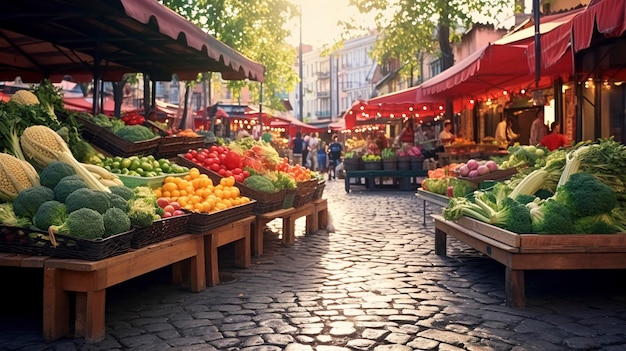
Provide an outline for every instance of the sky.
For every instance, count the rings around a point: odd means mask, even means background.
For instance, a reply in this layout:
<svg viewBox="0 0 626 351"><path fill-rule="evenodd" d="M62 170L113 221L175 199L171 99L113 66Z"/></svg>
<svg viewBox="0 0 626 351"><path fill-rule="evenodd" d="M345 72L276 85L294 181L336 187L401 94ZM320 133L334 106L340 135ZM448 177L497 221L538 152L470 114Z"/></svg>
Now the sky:
<svg viewBox="0 0 626 351"><path fill-rule="evenodd" d="M336 23L341 19L360 15L356 8L348 6L348 0L289 0L297 6L302 6L302 43L312 45L315 49L327 44L333 44L341 34L341 27ZM299 21L297 18L294 23L287 26L292 29L292 34L288 39L288 43L298 47L299 39Z"/></svg>

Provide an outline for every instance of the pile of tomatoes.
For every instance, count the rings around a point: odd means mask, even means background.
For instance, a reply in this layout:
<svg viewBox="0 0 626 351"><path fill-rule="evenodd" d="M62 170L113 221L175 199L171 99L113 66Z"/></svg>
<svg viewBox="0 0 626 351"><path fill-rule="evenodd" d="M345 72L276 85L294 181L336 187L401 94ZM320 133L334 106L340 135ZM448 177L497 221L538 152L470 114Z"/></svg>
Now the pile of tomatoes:
<svg viewBox="0 0 626 351"><path fill-rule="evenodd" d="M158 198L165 199L170 203L175 202L180 207L194 212L205 213L210 213L227 209L231 207L251 202L249 198L241 195L239 189L235 185L235 181L233 176L221 178L219 184L214 184L212 180L205 174L201 174L197 168L192 168L187 176L181 177L170 176L166 177L162 186L154 190L154 193Z"/></svg>
<svg viewBox="0 0 626 351"><path fill-rule="evenodd" d="M241 182L251 175L249 172L243 169L243 163L242 156L237 152L225 146L212 145L210 148L204 148L196 150L190 150L183 156L188 160L198 165L217 173L223 177L233 177L236 182Z"/></svg>
<svg viewBox="0 0 626 351"><path fill-rule="evenodd" d="M308 169L300 165L290 165L288 159L286 157L276 166L276 170L289 174L297 182L302 182L307 181L311 179L311 171Z"/></svg>

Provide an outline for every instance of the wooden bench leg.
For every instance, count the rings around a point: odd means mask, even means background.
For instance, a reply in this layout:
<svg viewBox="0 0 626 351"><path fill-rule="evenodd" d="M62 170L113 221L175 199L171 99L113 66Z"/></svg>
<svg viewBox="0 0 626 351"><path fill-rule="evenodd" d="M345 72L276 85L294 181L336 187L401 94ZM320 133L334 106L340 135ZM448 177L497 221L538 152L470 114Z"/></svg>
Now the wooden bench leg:
<svg viewBox="0 0 626 351"><path fill-rule="evenodd" d="M288 216L283 218L283 224L282 243L287 246L292 245L295 241L295 218L291 216Z"/></svg>
<svg viewBox="0 0 626 351"><path fill-rule="evenodd" d="M524 270L515 270L506 266L505 279L505 285L506 305L509 307L520 308L525 307L525 287Z"/></svg>
<svg viewBox="0 0 626 351"><path fill-rule="evenodd" d="M316 207L314 205L313 212L311 215L310 221L310 225L308 223L307 226L308 227L310 226L310 232L308 233L314 233L318 231L319 229L319 221L318 217L319 215ZM307 215L307 222L309 222L309 218Z"/></svg>
<svg viewBox="0 0 626 351"><path fill-rule="evenodd" d="M234 266L241 268L246 268L250 266L251 262L250 237L250 226L246 225L242 225L236 230L239 230L243 236L243 238L234 242Z"/></svg>
<svg viewBox="0 0 626 351"><path fill-rule="evenodd" d="M251 237L252 245L252 254L256 257L260 257L263 253L263 237L264 229L266 224L265 220L260 218L259 219L258 215L253 223L252 238Z"/></svg>
<svg viewBox="0 0 626 351"><path fill-rule="evenodd" d="M326 200L324 200L324 201L317 205L315 210L317 214L318 226L319 229L327 229L328 227L328 209Z"/></svg>
<svg viewBox="0 0 626 351"><path fill-rule="evenodd" d="M75 334L79 336L84 336L85 340L90 343L98 342L104 339L105 335L105 313L106 289L88 292L76 292L76 303Z"/></svg>
<svg viewBox="0 0 626 351"><path fill-rule="evenodd" d="M204 236L198 235L196 240L197 250L197 255L176 263L172 264L172 281L174 284L183 286L193 292L199 292L205 290L206 286L205 258L204 249Z"/></svg>
<svg viewBox="0 0 626 351"><path fill-rule="evenodd" d="M70 302L69 293L63 290L61 281L62 277L62 271L54 268L44 268L44 275L43 300L43 339L51 341L69 335L70 315Z"/></svg>
<svg viewBox="0 0 626 351"><path fill-rule="evenodd" d="M447 236L445 232L441 230L436 228L435 231L435 254L441 256L446 256Z"/></svg>
<svg viewBox="0 0 626 351"><path fill-rule="evenodd" d="M219 284L219 278L218 255L217 236L209 234L204 236L205 267L207 285L211 286L215 286Z"/></svg>

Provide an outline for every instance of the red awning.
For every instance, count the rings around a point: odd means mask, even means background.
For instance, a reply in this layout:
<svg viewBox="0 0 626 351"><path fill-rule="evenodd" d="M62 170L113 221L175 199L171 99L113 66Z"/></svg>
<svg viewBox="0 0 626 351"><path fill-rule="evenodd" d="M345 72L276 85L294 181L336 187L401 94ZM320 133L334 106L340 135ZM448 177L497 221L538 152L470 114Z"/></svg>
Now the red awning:
<svg viewBox="0 0 626 351"><path fill-rule="evenodd" d="M603 0L599 1L592 1L587 8L569 12L573 15L569 21L550 32L542 34L541 41L541 75L546 75L558 73L571 73L574 69L574 60L573 53L583 50L591 46L593 35L596 31L606 37L618 37L623 35L626 30L626 2L622 0ZM535 69L534 41L528 45L529 50L528 63L533 73Z"/></svg>
<svg viewBox="0 0 626 351"><path fill-rule="evenodd" d="M72 111L83 112L93 112L93 97L71 97L73 98L64 97L63 101L65 108ZM101 113L111 116L115 115L114 114L114 103L113 99L109 98L105 98ZM125 113L133 111L143 112L143 109L134 107L135 106L122 105L121 109L122 113Z"/></svg>
<svg viewBox="0 0 626 351"><path fill-rule="evenodd" d="M299 120L292 115L288 113L283 113L274 115L269 125L272 127L275 127L288 129L290 135L294 135L299 130L306 133L317 132L325 131L324 129L308 124Z"/></svg>
<svg viewBox="0 0 626 351"><path fill-rule="evenodd" d="M454 97L463 96L473 96L493 90L505 90L522 85L527 85L532 81L527 62L525 45L506 45L490 44L482 49L477 51L436 76L423 83L424 94L429 95L436 94L442 96Z"/></svg>
<svg viewBox="0 0 626 351"><path fill-rule="evenodd" d="M264 67L246 58L155 0L31 0L4 4L0 24L0 80L11 80L20 75L23 81L37 82L46 77L56 80L66 74L72 75L73 81L89 81L96 68L100 69L99 79L118 82L123 74L141 72L148 74L152 80L170 80L175 72L181 80L195 79L199 72L221 72L224 79L247 79L263 81Z"/></svg>

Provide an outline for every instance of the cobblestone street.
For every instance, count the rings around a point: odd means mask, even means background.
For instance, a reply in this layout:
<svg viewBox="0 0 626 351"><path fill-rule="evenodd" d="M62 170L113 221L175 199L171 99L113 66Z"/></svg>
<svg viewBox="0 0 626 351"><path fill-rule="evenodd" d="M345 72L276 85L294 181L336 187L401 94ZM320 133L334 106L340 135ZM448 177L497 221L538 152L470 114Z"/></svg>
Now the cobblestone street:
<svg viewBox="0 0 626 351"><path fill-rule="evenodd" d="M452 238L448 242L448 258L434 255L434 230L431 218L423 226L422 203L413 192L381 191L369 192L355 186L350 194L345 194L343 180L327 182L325 193L334 230L304 235L304 218L297 221L295 246L283 247L278 239L280 221L270 222L271 233L266 233L264 256L253 258L249 269L234 268L228 259L229 247L223 247L221 261L223 284L193 294L168 283L168 270L161 270L107 289L106 339L96 344L86 344L83 339L66 338L48 344L41 337L41 285L27 282L38 277L20 276L10 271L5 273L13 280L3 284L4 295L10 294L0 305L0 350L38 351L107 350L247 350L251 351L434 350L444 351L467 350L477 351L494 350L594 350L611 351L626 350L626 271L535 271L526 273L526 309L507 308L504 302L504 267ZM440 212L440 208L428 206L428 213Z"/></svg>

